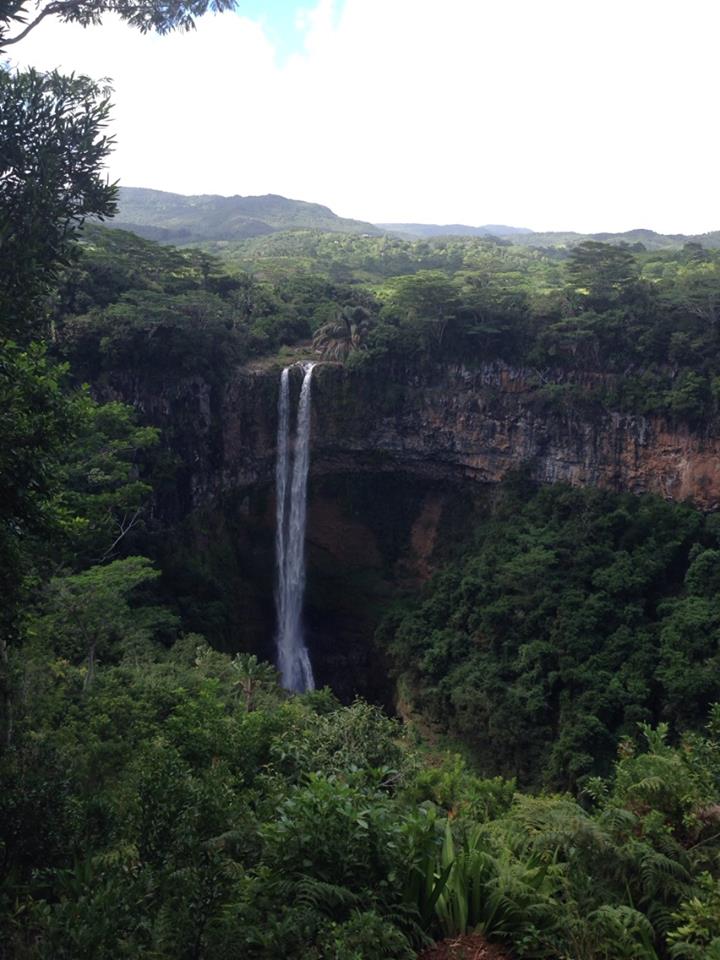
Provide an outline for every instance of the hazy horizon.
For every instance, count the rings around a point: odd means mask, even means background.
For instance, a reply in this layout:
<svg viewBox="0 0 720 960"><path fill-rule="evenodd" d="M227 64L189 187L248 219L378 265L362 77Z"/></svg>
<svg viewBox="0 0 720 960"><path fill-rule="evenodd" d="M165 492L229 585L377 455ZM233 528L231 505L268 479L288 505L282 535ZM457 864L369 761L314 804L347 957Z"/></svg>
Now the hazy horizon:
<svg viewBox="0 0 720 960"><path fill-rule="evenodd" d="M537 231L616 232L646 228L662 233L699 234L720 228L714 165L718 136L713 124L715 38L720 27L720 6L710 0L690 0L681 7L673 0L607 1L601 10L569 0L522 0L501 6L478 0L393 0L320 0L305 6L295 0L239 0L239 12L201 18L194 33L145 37L109 17L103 26L88 28L44 21L17 50L17 63L113 78L115 107L111 129L118 139L108 175L122 183L184 194L259 195L270 193L325 204L339 215L377 223L508 224Z"/></svg>

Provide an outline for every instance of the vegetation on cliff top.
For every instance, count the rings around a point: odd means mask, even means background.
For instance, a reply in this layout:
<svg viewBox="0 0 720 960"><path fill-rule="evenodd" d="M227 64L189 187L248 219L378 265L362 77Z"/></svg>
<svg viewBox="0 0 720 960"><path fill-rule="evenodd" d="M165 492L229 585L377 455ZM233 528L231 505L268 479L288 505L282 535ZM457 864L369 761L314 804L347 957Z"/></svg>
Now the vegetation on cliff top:
<svg viewBox="0 0 720 960"><path fill-rule="evenodd" d="M680 250L647 253L588 240L569 251L541 251L475 238L409 242L396 239L290 233L255 242L244 258L221 261L206 253L159 246L126 233L89 227L75 263L63 276L52 314L60 350L88 377L96 378L106 371L128 369L146 378L157 374L219 376L234 363L309 340L321 329L342 328L349 313L363 311L350 350L338 348L337 337L316 340L315 349L331 356L347 355L351 362L451 360L469 365L496 360L534 372L538 400L564 411L586 410L590 416L609 408L697 423L716 414L720 397L720 254L690 243ZM595 387L577 384L578 374L597 374Z"/></svg>

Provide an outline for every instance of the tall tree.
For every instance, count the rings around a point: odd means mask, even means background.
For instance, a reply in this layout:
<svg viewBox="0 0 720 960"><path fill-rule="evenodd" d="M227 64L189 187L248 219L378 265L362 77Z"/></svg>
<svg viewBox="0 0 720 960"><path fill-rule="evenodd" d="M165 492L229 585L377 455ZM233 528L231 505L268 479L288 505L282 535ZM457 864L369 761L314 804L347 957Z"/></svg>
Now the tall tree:
<svg viewBox="0 0 720 960"><path fill-rule="evenodd" d="M8 648L9 641L15 637L18 608L29 566L29 555L35 535L47 535L56 518L53 502L58 490L62 449L74 432L78 409L62 388L63 369L49 362L42 348L36 344L25 352L13 343L0 347L0 597L0 732L0 743L9 741L12 730L11 685Z"/></svg>
<svg viewBox="0 0 720 960"><path fill-rule="evenodd" d="M597 310L605 309L625 299L637 285L639 272L637 262L632 253L624 247L593 241L584 241L573 248L567 268L570 282L574 295L580 299L582 305Z"/></svg>
<svg viewBox="0 0 720 960"><path fill-rule="evenodd" d="M397 312L403 322L428 331L432 340L441 343L447 327L457 317L458 301L457 290L447 275L440 271L420 270L415 275L397 278L387 284L389 293L388 306L391 311Z"/></svg>
<svg viewBox="0 0 720 960"><path fill-rule="evenodd" d="M142 658L157 631L164 629L173 630L177 625L176 619L166 608L132 603L132 595L140 585L156 580L161 575L145 557L131 556L103 565L93 566L77 574L52 579L48 587L42 614L36 621L36 629L51 638L56 648L71 659L87 657L86 687L91 684L95 674L98 657L124 655L131 658Z"/></svg>
<svg viewBox="0 0 720 960"><path fill-rule="evenodd" d="M40 73L32 69L16 72L0 61L0 401L0 498L0 585L4 586L0 633L0 719L5 744L11 739L12 719L8 642L13 636L28 549L28 533L42 527L62 473L60 451L73 435L76 406L61 385L62 373L52 369L41 350L32 345L24 352L13 340L26 343L45 331L46 299L53 287L57 268L69 258L77 231L87 216L110 217L116 212L116 189L106 178L102 168L114 141L105 132L110 110L108 85L83 76ZM23 39L47 17L88 25L101 22L104 14L113 12L143 32L193 28L195 18L209 11L233 10L235 0L40 0L33 9L28 0L0 0L0 55ZM121 489L132 494L128 521L120 514L120 537L136 515L134 503L143 491L121 483Z"/></svg>
<svg viewBox="0 0 720 960"><path fill-rule="evenodd" d="M103 175L102 166L114 142L104 132L110 109L107 88L83 76L64 76L56 72L44 75L32 69L14 74L0 69L0 336L25 337L43 328L44 299L53 285L56 268L67 258L74 235L88 214L103 217L114 215L116 190Z"/></svg>

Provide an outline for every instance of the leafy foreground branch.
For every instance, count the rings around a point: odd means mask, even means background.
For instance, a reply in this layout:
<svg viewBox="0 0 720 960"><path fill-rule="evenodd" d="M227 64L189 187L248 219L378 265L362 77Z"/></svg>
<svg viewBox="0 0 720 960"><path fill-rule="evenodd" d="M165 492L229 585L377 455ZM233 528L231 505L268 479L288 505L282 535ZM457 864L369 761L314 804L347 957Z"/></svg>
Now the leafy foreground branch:
<svg viewBox="0 0 720 960"><path fill-rule="evenodd" d="M137 642L114 653L116 665L97 665L94 683L88 688L82 651L59 657L51 632L41 632L12 663L19 691L16 737L0 768L0 845L3 958L97 960L121 957L363 960L412 957L432 939L474 930L509 945L517 957L592 959L714 957L720 948L719 858L720 709L715 708L705 734L688 736L678 748L666 745L666 729L644 728L640 743L625 740L611 779L590 781L583 796L516 794L513 782L480 779L453 754L431 755L409 742L400 725L361 700L342 708L326 690L290 699L278 688L272 669L247 656L226 657L188 635L165 654Z"/></svg>
<svg viewBox="0 0 720 960"><path fill-rule="evenodd" d="M57 17L60 21L78 23L84 26L101 23L104 16L110 13L115 14L143 33L154 31L160 34L166 34L176 29L189 30L194 28L196 19L209 11L218 12L235 9L235 0L173 0L161 3L155 2L136 3L131 0L53 0L32 5L23 0L4 0L0 5L0 50L19 43L48 17Z"/></svg>

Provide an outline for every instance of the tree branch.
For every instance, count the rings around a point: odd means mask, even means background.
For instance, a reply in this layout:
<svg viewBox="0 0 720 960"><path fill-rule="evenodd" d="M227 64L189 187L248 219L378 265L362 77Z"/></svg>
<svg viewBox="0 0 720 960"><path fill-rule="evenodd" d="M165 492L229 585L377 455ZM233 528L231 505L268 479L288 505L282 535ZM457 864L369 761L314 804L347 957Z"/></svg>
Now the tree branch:
<svg viewBox="0 0 720 960"><path fill-rule="evenodd" d="M24 28L20 33L13 37L7 38L0 38L0 49L6 46L14 45L22 40L48 15L61 14L68 10L79 7L77 0L70 0L64 3L60 2L49 3L38 15L35 19Z"/></svg>
<svg viewBox="0 0 720 960"><path fill-rule="evenodd" d="M135 525L141 513L142 508L138 508L126 524L126 516L118 524L120 532L118 536L99 559L97 562L102 563L112 554L115 548L126 535Z"/></svg>
<svg viewBox="0 0 720 960"><path fill-rule="evenodd" d="M19 34L14 37L0 39L0 47L10 46L21 41L48 15L54 12L51 5L41 11L34 21L27 25Z"/></svg>

